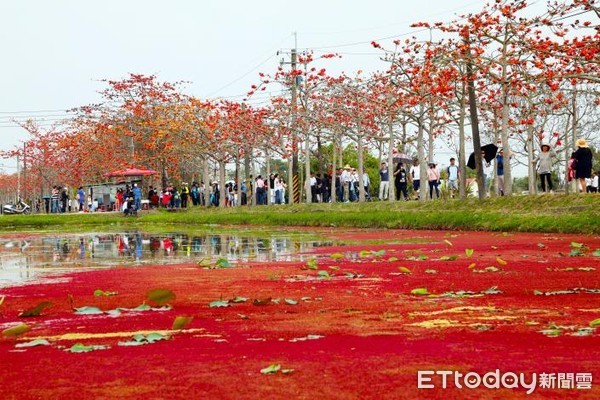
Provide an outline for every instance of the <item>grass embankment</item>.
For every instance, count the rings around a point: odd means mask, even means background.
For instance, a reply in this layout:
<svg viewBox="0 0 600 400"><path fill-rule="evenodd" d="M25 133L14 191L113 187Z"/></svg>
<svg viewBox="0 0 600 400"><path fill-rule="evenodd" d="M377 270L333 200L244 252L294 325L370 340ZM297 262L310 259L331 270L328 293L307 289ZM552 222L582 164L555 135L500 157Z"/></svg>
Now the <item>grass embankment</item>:
<svg viewBox="0 0 600 400"><path fill-rule="evenodd" d="M343 227L472 230L550 232L600 234L600 195L556 195L502 197L480 201L475 199L446 201L410 202L375 202L359 204L304 204L296 205L229 208L196 208L175 212L160 211L144 212L138 218L126 217L117 213L110 213L14 216L0 216L0 231L36 229L82 230L94 227L113 228L140 228L164 224L189 226L210 224L233 225Z"/></svg>

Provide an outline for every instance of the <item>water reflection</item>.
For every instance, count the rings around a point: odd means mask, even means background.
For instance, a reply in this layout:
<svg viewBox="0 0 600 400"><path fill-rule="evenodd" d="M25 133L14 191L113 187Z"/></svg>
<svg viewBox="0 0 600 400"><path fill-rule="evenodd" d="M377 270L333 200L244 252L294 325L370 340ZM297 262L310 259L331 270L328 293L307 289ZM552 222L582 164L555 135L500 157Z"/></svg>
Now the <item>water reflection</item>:
<svg viewBox="0 0 600 400"><path fill-rule="evenodd" d="M0 236L0 287L20 282L53 272L60 272L86 268L109 268L121 265L170 264L196 262L202 259L227 258L230 262L243 261L289 261L301 259L313 248L332 244L279 234L259 236L229 233L219 234L188 234L182 233L154 234L139 232L116 233L67 235L49 235L17 239Z"/></svg>

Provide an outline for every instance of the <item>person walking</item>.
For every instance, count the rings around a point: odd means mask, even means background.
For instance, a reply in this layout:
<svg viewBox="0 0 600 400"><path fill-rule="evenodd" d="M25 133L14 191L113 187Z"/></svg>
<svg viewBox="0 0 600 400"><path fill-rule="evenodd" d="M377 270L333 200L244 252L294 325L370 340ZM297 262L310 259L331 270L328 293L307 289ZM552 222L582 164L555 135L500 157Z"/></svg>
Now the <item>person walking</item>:
<svg viewBox="0 0 600 400"><path fill-rule="evenodd" d="M52 190L51 193L51 212L52 214L59 213L59 190L58 186L54 185Z"/></svg>
<svg viewBox="0 0 600 400"><path fill-rule="evenodd" d="M431 161L429 163L429 167L427 171L427 176L429 185L429 189L430 199L433 199L433 191L435 188L436 196L439 200L440 195L439 188L440 176L439 172L436 168L435 162Z"/></svg>
<svg viewBox="0 0 600 400"><path fill-rule="evenodd" d="M448 187L451 198L454 198L454 193L458 188L458 181L460 172L458 167L455 163L455 159L453 156L450 160L450 164L447 168L448 180Z"/></svg>
<svg viewBox="0 0 600 400"><path fill-rule="evenodd" d="M408 199L407 186L408 185L407 178L407 173L402 162L399 162L394 172L395 194L397 202L401 197L401 193L403 196L405 201L409 200Z"/></svg>
<svg viewBox="0 0 600 400"><path fill-rule="evenodd" d="M551 176L552 163L552 159L556 157L556 153L552 147L549 144L545 143L541 145L541 151L538 155L532 162L535 165L537 162L537 171L540 177L542 190L544 192L552 192L553 188ZM585 185L585 181L584 179L583 185ZM591 166L590 171L591 173Z"/></svg>
<svg viewBox="0 0 600 400"><path fill-rule="evenodd" d="M592 170L592 162L593 156L588 144L586 140L581 138L576 141L577 150L574 152L575 166L575 177L579 183L581 193L586 193L586 178L591 178Z"/></svg>
<svg viewBox="0 0 600 400"><path fill-rule="evenodd" d="M389 195L389 170L386 162L382 162L379 171L380 180L379 193L379 200L387 200Z"/></svg>
<svg viewBox="0 0 600 400"><path fill-rule="evenodd" d="M413 164L410 169L409 174L410 178L412 181L413 185L413 189L415 193L417 199L419 198L420 186L420 169L419 162L418 160L414 160Z"/></svg>
<svg viewBox="0 0 600 400"><path fill-rule="evenodd" d="M142 193L140 188L137 183L134 183L134 185L132 191L133 196L134 200L134 208L135 212L140 211L141 211L141 203Z"/></svg>
<svg viewBox="0 0 600 400"><path fill-rule="evenodd" d="M84 211L85 193L82 186L81 185L78 189L76 197L78 204L78 210L79 212L83 212Z"/></svg>
<svg viewBox="0 0 600 400"><path fill-rule="evenodd" d="M350 189L351 181L351 169L350 165L347 164L344 168L342 172L340 177L341 183L343 189L342 202L350 202L350 193L351 187Z"/></svg>

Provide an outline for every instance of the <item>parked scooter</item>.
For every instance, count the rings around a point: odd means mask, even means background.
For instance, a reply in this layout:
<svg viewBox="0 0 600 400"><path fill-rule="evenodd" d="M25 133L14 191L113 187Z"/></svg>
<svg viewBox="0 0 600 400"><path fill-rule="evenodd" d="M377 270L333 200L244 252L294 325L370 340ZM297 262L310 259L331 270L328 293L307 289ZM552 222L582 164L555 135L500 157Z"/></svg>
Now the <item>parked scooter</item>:
<svg viewBox="0 0 600 400"><path fill-rule="evenodd" d="M7 204L3 206L2 210L3 214L29 214L31 213L31 209L29 205L25 203L22 199L19 199L17 204Z"/></svg>

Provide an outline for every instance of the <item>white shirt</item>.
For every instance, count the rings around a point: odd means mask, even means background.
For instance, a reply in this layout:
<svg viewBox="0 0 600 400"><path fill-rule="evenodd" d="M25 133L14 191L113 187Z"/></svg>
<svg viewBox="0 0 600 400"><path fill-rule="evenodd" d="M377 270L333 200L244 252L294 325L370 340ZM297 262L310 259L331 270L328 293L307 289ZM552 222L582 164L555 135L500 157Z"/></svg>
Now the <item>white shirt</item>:
<svg viewBox="0 0 600 400"><path fill-rule="evenodd" d="M416 166L412 165L409 172L412 177L413 180L420 180L420 166Z"/></svg>
<svg viewBox="0 0 600 400"><path fill-rule="evenodd" d="M451 180L457 180L458 178L458 174L459 170L457 165L449 165L448 168L448 172L449 174L448 179Z"/></svg>
<svg viewBox="0 0 600 400"><path fill-rule="evenodd" d="M349 182L351 177L351 175L349 171L347 170L343 170L341 174L340 178L342 182Z"/></svg>

